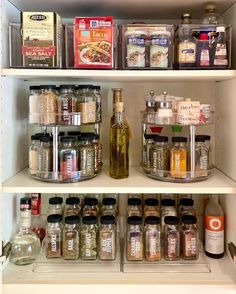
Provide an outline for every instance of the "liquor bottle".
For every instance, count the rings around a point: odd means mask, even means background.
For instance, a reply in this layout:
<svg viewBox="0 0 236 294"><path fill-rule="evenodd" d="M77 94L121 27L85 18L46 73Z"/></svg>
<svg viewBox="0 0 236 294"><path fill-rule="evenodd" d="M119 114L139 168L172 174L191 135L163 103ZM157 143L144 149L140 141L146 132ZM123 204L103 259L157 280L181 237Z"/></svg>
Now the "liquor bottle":
<svg viewBox="0 0 236 294"><path fill-rule="evenodd" d="M20 230L14 237L12 241L12 245L11 254L10 258L11 262L17 265L25 265L33 263L39 255L41 246L39 236L31 230L31 199L27 197L20 198Z"/></svg>
<svg viewBox="0 0 236 294"><path fill-rule="evenodd" d="M110 131L110 160L109 173L112 178L119 179L125 178L129 176L129 128L124 119L124 109L123 102L117 102L115 109L115 123L111 126Z"/></svg>
<svg viewBox="0 0 236 294"><path fill-rule="evenodd" d="M224 213L222 208L218 202L218 195L212 195L210 202L207 205L205 209L205 253L208 257L215 258L219 258L223 257L224 253Z"/></svg>
<svg viewBox="0 0 236 294"><path fill-rule="evenodd" d="M214 25L219 24L223 24L223 20L221 16L217 13L217 8L215 4L208 4L205 8L205 15L204 13L201 23L207 25L207 24Z"/></svg>
<svg viewBox="0 0 236 294"><path fill-rule="evenodd" d="M218 37L214 47L213 54L213 66L216 67L227 67L228 65L228 57L226 39L225 28L224 26L220 26L216 28L216 33L218 33Z"/></svg>
<svg viewBox="0 0 236 294"><path fill-rule="evenodd" d="M110 126L112 127L114 125L115 121L115 113L116 103L121 102L122 102L122 93L123 89L121 88L114 88L112 89L113 93L113 112L112 116L110 120Z"/></svg>
<svg viewBox="0 0 236 294"><path fill-rule="evenodd" d="M36 233L40 239L41 242L41 244L45 236L46 222L41 215L41 194L39 193L32 193L31 196L31 217L32 215L31 222L32 222L31 227L32 231Z"/></svg>

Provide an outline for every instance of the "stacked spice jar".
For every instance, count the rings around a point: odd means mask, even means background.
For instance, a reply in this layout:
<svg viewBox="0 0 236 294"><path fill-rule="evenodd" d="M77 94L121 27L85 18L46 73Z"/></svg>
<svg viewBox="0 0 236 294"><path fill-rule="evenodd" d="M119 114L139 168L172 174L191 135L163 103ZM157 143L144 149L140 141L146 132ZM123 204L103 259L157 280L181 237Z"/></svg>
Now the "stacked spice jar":
<svg viewBox="0 0 236 294"><path fill-rule="evenodd" d="M128 199L127 218L126 243L126 257L127 261L159 261L163 258L167 261L177 261L181 259L188 260L196 260L199 256L199 239L198 234L197 219L194 207L194 201L190 198L182 198L180 199L178 208L176 210L176 203L174 199L166 198L162 199L160 207L158 199L152 196L152 198L145 198L144 203L144 207L142 207L142 200L136 197Z"/></svg>
<svg viewBox="0 0 236 294"><path fill-rule="evenodd" d="M79 259L84 260L91 260L112 261L116 259L118 242L117 237L117 199L113 196L102 198L102 205L99 205L98 198L85 196L87 197L83 199L83 205L81 205L82 199L75 197L70 197L66 199L66 204L63 212L63 199L60 197L53 197L49 199L48 215L47 220L48 223L46 231L45 246L45 253L47 258L62 258L70 260L75 260Z"/></svg>

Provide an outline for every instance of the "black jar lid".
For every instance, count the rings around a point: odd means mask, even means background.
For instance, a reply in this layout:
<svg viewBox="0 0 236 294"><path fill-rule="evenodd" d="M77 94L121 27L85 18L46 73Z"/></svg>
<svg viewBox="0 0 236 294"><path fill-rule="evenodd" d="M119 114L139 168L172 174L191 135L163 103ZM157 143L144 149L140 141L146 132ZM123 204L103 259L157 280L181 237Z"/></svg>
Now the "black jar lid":
<svg viewBox="0 0 236 294"><path fill-rule="evenodd" d="M32 135L31 138L32 142L34 140L41 140L39 139L43 136L41 135L40 135L34 134L36 135Z"/></svg>
<svg viewBox="0 0 236 294"><path fill-rule="evenodd" d="M194 204L194 203L193 199L189 198L183 198L181 199L180 200L180 205L187 206L193 206Z"/></svg>
<svg viewBox="0 0 236 294"><path fill-rule="evenodd" d="M137 198L128 198L128 205L135 206L140 206L142 202L141 203L141 199Z"/></svg>
<svg viewBox="0 0 236 294"><path fill-rule="evenodd" d="M62 221L62 215L60 214L51 214L53 215L49 215L47 218L47 222L50 223L57 223Z"/></svg>
<svg viewBox="0 0 236 294"><path fill-rule="evenodd" d="M60 85L60 89L70 89L75 90L75 85Z"/></svg>
<svg viewBox="0 0 236 294"><path fill-rule="evenodd" d="M79 139L81 140L79 141L91 141L95 139L96 134L92 133L82 133Z"/></svg>
<svg viewBox="0 0 236 294"><path fill-rule="evenodd" d="M59 136L65 136L65 132L60 131L59 134Z"/></svg>
<svg viewBox="0 0 236 294"><path fill-rule="evenodd" d="M197 219L196 216L190 215L185 215L183 216L182 217L182 223L187 224L195 224L197 223Z"/></svg>
<svg viewBox="0 0 236 294"><path fill-rule="evenodd" d="M52 138L53 137L47 136L42 136L41 138L40 136L40 141L43 142L48 143L52 141L51 137Z"/></svg>
<svg viewBox="0 0 236 294"><path fill-rule="evenodd" d="M79 131L68 131L68 136L80 136L81 134L81 132Z"/></svg>
<svg viewBox="0 0 236 294"><path fill-rule="evenodd" d="M20 198L20 205L31 205L31 198L27 197L24 197Z"/></svg>
<svg viewBox="0 0 236 294"><path fill-rule="evenodd" d="M66 199L66 204L71 205L79 205L80 203L80 198L76 197L70 197Z"/></svg>
<svg viewBox="0 0 236 294"><path fill-rule="evenodd" d="M61 142L64 143L76 142L77 140L77 138L73 136L65 136L61 138Z"/></svg>
<svg viewBox="0 0 236 294"><path fill-rule="evenodd" d="M175 206L175 200L174 199L170 199L166 198L168 199L162 199L161 201L161 205L164 206Z"/></svg>
<svg viewBox="0 0 236 294"><path fill-rule="evenodd" d="M90 206L94 206L98 205L98 199L96 198L85 198L84 200L84 204Z"/></svg>
<svg viewBox="0 0 236 294"><path fill-rule="evenodd" d="M101 224L104 224L111 225L116 223L116 220L114 216L110 215L104 215L106 216L102 216L100 219Z"/></svg>
<svg viewBox="0 0 236 294"><path fill-rule="evenodd" d="M203 135L205 138L205 140L211 140L211 136L209 135Z"/></svg>
<svg viewBox="0 0 236 294"><path fill-rule="evenodd" d="M159 142L163 143L168 142L168 137L166 136L155 136L154 140L155 142Z"/></svg>
<svg viewBox="0 0 236 294"><path fill-rule="evenodd" d="M93 89L100 90L101 88L101 86L93 86Z"/></svg>
<svg viewBox="0 0 236 294"><path fill-rule="evenodd" d="M34 135L41 137L42 137L46 136L44 137L49 136L51 135L48 133L47 133L43 132L45 133L35 133Z"/></svg>
<svg viewBox="0 0 236 294"><path fill-rule="evenodd" d="M54 196L56 197L51 197L49 200L49 204L56 205L58 205L59 203L59 205L63 203L63 198L62 197Z"/></svg>
<svg viewBox="0 0 236 294"><path fill-rule="evenodd" d="M172 142L185 142L186 144L187 140L187 137L172 137Z"/></svg>
<svg viewBox="0 0 236 294"><path fill-rule="evenodd" d="M179 222L179 218L176 216L166 216L164 219L165 224L173 225L177 225Z"/></svg>
<svg viewBox="0 0 236 294"><path fill-rule="evenodd" d="M155 135L151 134L144 134L144 137L146 140L153 139L153 136Z"/></svg>
<svg viewBox="0 0 236 294"><path fill-rule="evenodd" d="M142 223L142 217L138 216L129 216L127 220L128 224L133 225L141 225Z"/></svg>
<svg viewBox="0 0 236 294"><path fill-rule="evenodd" d="M71 225L75 224L79 224L80 220L80 217L76 215L73 215L65 217L65 223L67 224L71 224Z"/></svg>
<svg viewBox="0 0 236 294"><path fill-rule="evenodd" d="M204 135L196 135L195 138L195 142L205 142L206 139Z"/></svg>
<svg viewBox="0 0 236 294"><path fill-rule="evenodd" d="M32 90L40 90L41 88L41 86L30 86L29 89Z"/></svg>
<svg viewBox="0 0 236 294"><path fill-rule="evenodd" d="M148 206L158 206L159 204L159 203L158 199L152 198L148 198L146 199L145 200L145 205Z"/></svg>
<svg viewBox="0 0 236 294"><path fill-rule="evenodd" d="M97 224L97 217L95 216L87 216L83 217L83 224L89 224L87 225Z"/></svg>
<svg viewBox="0 0 236 294"><path fill-rule="evenodd" d="M107 198L103 198L102 203L104 205L116 205L116 199L111 197L105 197Z"/></svg>
<svg viewBox="0 0 236 294"><path fill-rule="evenodd" d="M56 88L56 86L54 85L42 85L41 84L40 89L45 90L55 90Z"/></svg>
<svg viewBox="0 0 236 294"><path fill-rule="evenodd" d="M94 86L92 85L79 85L78 84L77 89L93 89Z"/></svg>
<svg viewBox="0 0 236 294"><path fill-rule="evenodd" d="M147 224L154 225L160 224L160 217L154 216L147 216L145 219L145 223Z"/></svg>

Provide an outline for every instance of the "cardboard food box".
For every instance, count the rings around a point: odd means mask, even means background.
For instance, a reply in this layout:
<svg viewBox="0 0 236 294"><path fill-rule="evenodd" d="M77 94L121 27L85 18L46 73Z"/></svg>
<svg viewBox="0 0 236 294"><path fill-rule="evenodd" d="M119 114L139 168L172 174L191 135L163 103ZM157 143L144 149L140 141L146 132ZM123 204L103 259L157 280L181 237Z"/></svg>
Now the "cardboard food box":
<svg viewBox="0 0 236 294"><path fill-rule="evenodd" d="M61 29L61 20L59 15L54 12L21 12L22 36L22 49L23 65L24 67L45 68L51 68L60 66L60 51Z"/></svg>
<svg viewBox="0 0 236 294"><path fill-rule="evenodd" d="M113 16L108 16L106 17L98 17L86 18L76 17L75 20L74 45L74 51L75 55L74 66L77 68L113 68Z"/></svg>

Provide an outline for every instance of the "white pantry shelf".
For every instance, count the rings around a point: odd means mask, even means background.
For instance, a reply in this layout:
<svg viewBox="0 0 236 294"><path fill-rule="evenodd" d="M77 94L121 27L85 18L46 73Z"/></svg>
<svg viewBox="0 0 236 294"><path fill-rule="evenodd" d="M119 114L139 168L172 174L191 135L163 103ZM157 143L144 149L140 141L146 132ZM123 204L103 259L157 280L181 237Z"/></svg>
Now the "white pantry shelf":
<svg viewBox="0 0 236 294"><path fill-rule="evenodd" d="M33 193L36 191L40 193L181 193L204 194L218 193L225 194L229 194L236 193L236 183L218 170L214 170L213 176L205 181L194 183L186 183L182 184L176 183L169 183L157 181L149 178L142 174L139 167L130 167L130 176L125 179L116 180L109 177L108 168L104 166L102 173L96 177L90 180L76 183L59 184L42 182L31 178L28 174L27 168L25 169L3 183L2 187L2 191L6 193Z"/></svg>
<svg viewBox="0 0 236 294"><path fill-rule="evenodd" d="M1 76L25 80L48 80L49 77L51 81L52 80L63 80L67 81L73 79L82 79L91 80L99 82L104 81L130 82L145 81L164 81L173 82L190 81L194 82L203 81L207 82L212 81L221 81L231 79L236 77L236 70L91 70L69 69L18 69L1 69Z"/></svg>

